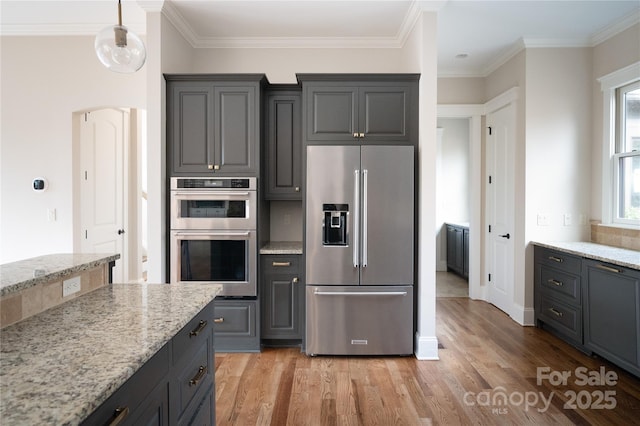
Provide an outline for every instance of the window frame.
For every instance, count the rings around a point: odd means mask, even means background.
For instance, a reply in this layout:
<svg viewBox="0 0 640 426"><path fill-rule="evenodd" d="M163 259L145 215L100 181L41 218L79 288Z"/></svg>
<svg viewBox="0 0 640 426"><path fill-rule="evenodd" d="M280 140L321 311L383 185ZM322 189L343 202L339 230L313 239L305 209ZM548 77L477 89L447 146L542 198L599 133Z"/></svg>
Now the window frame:
<svg viewBox="0 0 640 426"><path fill-rule="evenodd" d="M640 220L620 218L618 214L619 207L620 173L619 166L621 158L640 155L636 152L620 153L618 149L619 145L619 130L621 121L617 112L619 89L640 82L640 61L612 73L598 79L603 93L603 99L602 182L602 223L617 226L633 228L640 228Z"/></svg>

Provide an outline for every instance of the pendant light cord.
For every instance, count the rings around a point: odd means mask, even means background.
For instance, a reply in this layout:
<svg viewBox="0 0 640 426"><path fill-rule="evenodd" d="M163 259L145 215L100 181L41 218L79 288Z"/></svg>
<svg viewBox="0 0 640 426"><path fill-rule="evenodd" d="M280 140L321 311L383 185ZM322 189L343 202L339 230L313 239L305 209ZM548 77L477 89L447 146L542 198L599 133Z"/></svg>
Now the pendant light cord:
<svg viewBox="0 0 640 426"><path fill-rule="evenodd" d="M122 26L122 17L121 4L121 0L118 0L118 25L121 26Z"/></svg>

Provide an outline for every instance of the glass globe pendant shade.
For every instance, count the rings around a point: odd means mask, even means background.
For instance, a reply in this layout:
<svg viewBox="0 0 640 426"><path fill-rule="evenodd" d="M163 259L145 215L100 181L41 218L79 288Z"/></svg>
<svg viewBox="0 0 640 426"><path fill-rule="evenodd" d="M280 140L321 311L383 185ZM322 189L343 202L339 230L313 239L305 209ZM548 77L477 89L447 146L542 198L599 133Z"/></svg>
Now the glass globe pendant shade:
<svg viewBox="0 0 640 426"><path fill-rule="evenodd" d="M144 65L146 58L146 52L145 47L141 39L135 33L129 33L126 27L122 25L115 25L104 28L97 34L94 45L97 56L103 65L114 72L125 73L132 73L137 71Z"/></svg>

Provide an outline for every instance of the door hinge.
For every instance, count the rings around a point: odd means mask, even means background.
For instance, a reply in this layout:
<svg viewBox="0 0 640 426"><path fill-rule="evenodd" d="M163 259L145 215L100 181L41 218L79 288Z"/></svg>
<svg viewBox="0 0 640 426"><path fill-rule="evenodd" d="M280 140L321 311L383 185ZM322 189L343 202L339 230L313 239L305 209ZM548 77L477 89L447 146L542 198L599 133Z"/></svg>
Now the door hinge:
<svg viewBox="0 0 640 426"><path fill-rule="evenodd" d="M492 176L489 176L489 184L492 184Z"/></svg>
<svg viewBox="0 0 640 426"><path fill-rule="evenodd" d="M88 114L90 113L85 113L84 116L84 121L87 122L88 120Z"/></svg>
<svg viewBox="0 0 640 426"><path fill-rule="evenodd" d="M85 230L85 239L88 239L88 232L89 231Z"/></svg>
<svg viewBox="0 0 640 426"><path fill-rule="evenodd" d="M488 232L491 233L492 229L491 225L488 225Z"/></svg>
<svg viewBox="0 0 640 426"><path fill-rule="evenodd" d="M87 180L88 180L88 175L87 171L84 171L84 179Z"/></svg>
<svg viewBox="0 0 640 426"><path fill-rule="evenodd" d="M488 274L488 281L491 282L491 274Z"/></svg>
<svg viewBox="0 0 640 426"><path fill-rule="evenodd" d="M488 126L489 135L492 135L492 127L490 126Z"/></svg>

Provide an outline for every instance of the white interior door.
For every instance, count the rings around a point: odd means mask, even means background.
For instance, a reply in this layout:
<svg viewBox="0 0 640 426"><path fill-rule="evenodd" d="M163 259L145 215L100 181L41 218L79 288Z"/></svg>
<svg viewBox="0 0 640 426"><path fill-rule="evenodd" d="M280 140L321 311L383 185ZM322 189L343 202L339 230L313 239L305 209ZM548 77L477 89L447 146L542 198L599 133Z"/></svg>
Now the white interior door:
<svg viewBox="0 0 640 426"><path fill-rule="evenodd" d="M487 220L486 237L486 262L488 293L488 301L511 316L514 302L514 174L515 114L515 104L510 104L487 115L487 133L486 168L487 175L486 198L486 216Z"/></svg>
<svg viewBox="0 0 640 426"><path fill-rule="evenodd" d="M116 109L104 109L86 113L81 121L81 140L80 144L81 174L80 194L81 198L81 251L85 253L120 253L120 257L113 270L113 282L124 282L127 259L124 220L124 148L128 130L128 112Z"/></svg>

